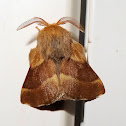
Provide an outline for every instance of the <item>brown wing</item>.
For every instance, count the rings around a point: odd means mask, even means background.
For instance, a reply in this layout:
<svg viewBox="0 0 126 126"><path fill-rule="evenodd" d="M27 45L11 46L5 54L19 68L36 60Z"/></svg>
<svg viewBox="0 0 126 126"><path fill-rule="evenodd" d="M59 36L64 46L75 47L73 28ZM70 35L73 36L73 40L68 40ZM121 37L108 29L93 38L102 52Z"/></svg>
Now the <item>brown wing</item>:
<svg viewBox="0 0 126 126"><path fill-rule="evenodd" d="M52 60L44 61L40 54L39 49L37 46L36 48L32 49L29 55L30 67L27 75L22 88L21 93L21 101L23 104L27 104L33 107L38 107L43 105L47 105L52 103L56 101L58 94L58 79L56 74L55 65Z"/></svg>
<svg viewBox="0 0 126 126"><path fill-rule="evenodd" d="M64 98L71 99L88 100L92 100L105 93L105 90L101 80L100 79L92 69L86 61L85 59L84 48L78 43L72 43L72 55L70 59L69 60L65 59L64 58L61 64L60 75L60 82L64 90L65 96L64 94Z"/></svg>

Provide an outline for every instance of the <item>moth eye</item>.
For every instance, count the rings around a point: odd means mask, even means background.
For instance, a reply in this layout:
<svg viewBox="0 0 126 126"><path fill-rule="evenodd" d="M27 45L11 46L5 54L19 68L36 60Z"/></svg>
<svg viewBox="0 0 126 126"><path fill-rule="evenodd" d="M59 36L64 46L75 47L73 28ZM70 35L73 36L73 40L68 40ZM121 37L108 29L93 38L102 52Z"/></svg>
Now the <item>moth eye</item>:
<svg viewBox="0 0 126 126"><path fill-rule="evenodd" d="M20 25L17 29L18 30L22 29L34 23L38 23L36 24L43 26L48 26L48 23L42 19L38 17L35 17L33 18L29 20L28 20Z"/></svg>
<svg viewBox="0 0 126 126"><path fill-rule="evenodd" d="M61 60L66 57L60 57L60 61Z"/></svg>

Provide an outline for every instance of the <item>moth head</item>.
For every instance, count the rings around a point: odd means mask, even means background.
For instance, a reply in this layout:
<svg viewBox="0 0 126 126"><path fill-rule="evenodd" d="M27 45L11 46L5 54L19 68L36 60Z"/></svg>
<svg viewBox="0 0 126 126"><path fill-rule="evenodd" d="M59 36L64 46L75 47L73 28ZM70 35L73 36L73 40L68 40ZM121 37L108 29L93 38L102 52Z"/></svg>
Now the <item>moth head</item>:
<svg viewBox="0 0 126 126"><path fill-rule="evenodd" d="M46 26L47 27L51 25L53 25L46 22L46 21L41 18L37 17L35 17L21 24L17 29L18 30L22 29L34 23L36 23L41 26ZM70 23L80 30L82 32L84 32L84 28L79 24L81 23L79 23L74 19L70 17L64 17L62 18L56 23L53 24L58 26L59 25L60 25L68 23Z"/></svg>
<svg viewBox="0 0 126 126"><path fill-rule="evenodd" d="M41 26L46 26L41 30L37 27L35 28L37 28L39 32L37 38L37 44L40 48L41 53L44 58L44 59L48 59L49 57L54 58L54 57L58 59L61 57L64 57L69 58L71 54L71 46L72 38L70 33L65 29L59 26L60 25L67 23L71 23L72 24L82 32L84 32L84 30L82 26L74 19L70 17L64 17L60 19L57 23L50 24L43 20L43 19L36 17L33 18L25 22L19 26L17 30L23 29L24 28L34 23L36 23Z"/></svg>

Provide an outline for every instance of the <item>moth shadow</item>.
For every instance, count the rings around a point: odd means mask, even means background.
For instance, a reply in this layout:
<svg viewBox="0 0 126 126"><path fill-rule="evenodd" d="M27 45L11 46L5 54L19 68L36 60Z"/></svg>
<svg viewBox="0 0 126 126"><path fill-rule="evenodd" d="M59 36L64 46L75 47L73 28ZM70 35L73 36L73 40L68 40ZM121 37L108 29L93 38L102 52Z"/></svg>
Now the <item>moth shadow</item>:
<svg viewBox="0 0 126 126"><path fill-rule="evenodd" d="M36 108L36 109L41 110L55 111L63 110L67 112L72 115L76 114L75 113L75 103L77 102L70 100L63 101L62 99L62 101L58 101L50 105L46 106L41 106Z"/></svg>
<svg viewBox="0 0 126 126"><path fill-rule="evenodd" d="M32 35L31 39L30 37L27 43L25 44L28 45L29 45L37 40L37 34L39 33L34 33L36 34Z"/></svg>

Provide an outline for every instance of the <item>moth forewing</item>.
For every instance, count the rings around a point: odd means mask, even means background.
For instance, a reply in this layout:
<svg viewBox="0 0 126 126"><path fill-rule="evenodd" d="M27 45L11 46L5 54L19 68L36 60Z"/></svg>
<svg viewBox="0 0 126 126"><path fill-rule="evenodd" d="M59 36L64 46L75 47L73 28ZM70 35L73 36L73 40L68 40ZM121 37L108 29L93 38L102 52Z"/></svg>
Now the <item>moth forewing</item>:
<svg viewBox="0 0 126 126"><path fill-rule="evenodd" d="M67 30L59 26L59 25L67 23L71 23L81 31L84 32L84 31L80 24L71 18L66 17L60 19L57 23L53 24L49 24L42 19L40 18L34 18L26 22L17 29L21 29L31 24L36 23L39 25L46 25L44 26L46 27L41 30L37 30L39 31L37 39L37 44L36 48L32 49L30 52L29 57L30 67L23 85L21 92L21 101L23 104L27 104L33 107L37 107L47 105L49 105L55 102L63 99L64 100L70 99L73 100L92 100L105 93L105 90L102 82L95 72L93 70L86 61L84 48L79 43L75 42L73 42L71 35Z"/></svg>

